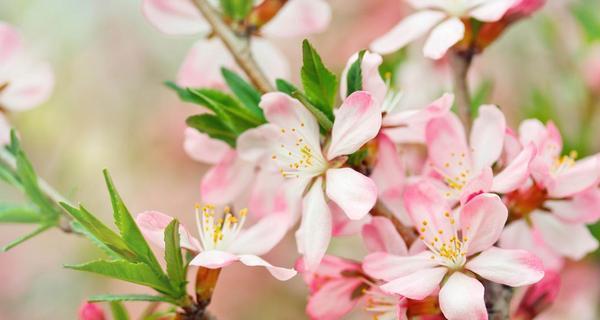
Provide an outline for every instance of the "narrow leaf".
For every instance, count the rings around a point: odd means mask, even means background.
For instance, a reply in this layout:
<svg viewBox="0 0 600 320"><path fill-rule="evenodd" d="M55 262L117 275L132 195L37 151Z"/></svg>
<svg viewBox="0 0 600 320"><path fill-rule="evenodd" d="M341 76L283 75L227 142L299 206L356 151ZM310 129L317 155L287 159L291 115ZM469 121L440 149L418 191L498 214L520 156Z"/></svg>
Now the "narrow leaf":
<svg viewBox="0 0 600 320"><path fill-rule="evenodd" d="M320 57L316 51L307 40L303 40L303 65L301 71L301 78L305 93L309 101L327 116L330 121L334 119L333 110L338 83L335 75L325 67Z"/></svg>

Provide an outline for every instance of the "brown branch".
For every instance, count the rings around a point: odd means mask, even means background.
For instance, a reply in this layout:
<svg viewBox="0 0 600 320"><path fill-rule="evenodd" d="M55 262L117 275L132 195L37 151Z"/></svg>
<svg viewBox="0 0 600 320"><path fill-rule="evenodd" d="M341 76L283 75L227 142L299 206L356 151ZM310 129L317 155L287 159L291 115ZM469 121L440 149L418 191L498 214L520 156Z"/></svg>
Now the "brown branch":
<svg viewBox="0 0 600 320"><path fill-rule="evenodd" d="M404 240L409 247L416 239L417 235L413 227L405 226L379 199L371 211L371 216L377 216L384 217L390 220L400 235Z"/></svg>
<svg viewBox="0 0 600 320"><path fill-rule="evenodd" d="M449 62L451 67L455 94L459 117L465 127L466 132L469 133L472 121L471 106L471 99L468 84L468 73L473 57L471 50L465 51L453 51L449 53Z"/></svg>
<svg viewBox="0 0 600 320"><path fill-rule="evenodd" d="M249 34L239 36L233 31L221 17L219 13L211 6L207 0L192 0L193 3L211 26L214 33L218 36L234 58L237 63L245 73L253 84L263 93L274 91L273 87L253 58L250 48Z"/></svg>

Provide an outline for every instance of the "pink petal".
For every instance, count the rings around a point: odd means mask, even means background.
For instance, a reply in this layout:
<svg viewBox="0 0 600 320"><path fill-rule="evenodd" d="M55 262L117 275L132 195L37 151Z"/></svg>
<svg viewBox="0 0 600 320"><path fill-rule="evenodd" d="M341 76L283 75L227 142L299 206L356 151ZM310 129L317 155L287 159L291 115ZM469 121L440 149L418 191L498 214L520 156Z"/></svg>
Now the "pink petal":
<svg viewBox="0 0 600 320"><path fill-rule="evenodd" d="M240 135L237 139L236 146L236 150L241 158L247 161L255 163L261 160L263 160L270 156L269 152L272 151L273 145L275 144L280 132L279 128L275 125L268 123L258 127L247 130Z"/></svg>
<svg viewBox="0 0 600 320"><path fill-rule="evenodd" d="M195 129L191 128L186 128L185 133L184 145L183 146L186 153L189 157L196 161L211 164L217 164L225 155L230 149L229 145L219 140L211 138L207 135L199 132Z"/></svg>
<svg viewBox="0 0 600 320"><path fill-rule="evenodd" d="M206 251L202 251L191 260L189 264L192 266L196 266L203 267L211 269L218 269L229 265L234 262L239 260L238 256L235 255L228 252L217 250L210 250Z"/></svg>
<svg viewBox="0 0 600 320"><path fill-rule="evenodd" d="M509 9L515 4L516 0L492 0L484 2L474 9L470 11L469 15L474 18L481 21L486 22L492 22L500 20Z"/></svg>
<svg viewBox="0 0 600 320"><path fill-rule="evenodd" d="M502 152L506 126L506 121L503 113L495 105L482 105L479 109L479 116L474 120L470 138L470 146L472 150L473 162L476 169L480 169L486 167L491 167L499 158Z"/></svg>
<svg viewBox="0 0 600 320"><path fill-rule="evenodd" d="M530 215L533 223L540 231L544 240L548 245L551 248L562 255L575 260L579 260L589 253L592 252L598 248L598 242L589 231L584 224L573 224L565 223L557 219L550 214L535 212Z"/></svg>
<svg viewBox="0 0 600 320"><path fill-rule="evenodd" d="M333 124L331 142L327 154L327 159L331 160L339 156L352 154L367 142L376 137L380 129L382 120L380 108L369 92L363 91L353 92L349 97L345 99L341 107L337 111L336 118Z"/></svg>
<svg viewBox="0 0 600 320"><path fill-rule="evenodd" d="M380 286L382 291L398 294L410 299L421 300L425 298L434 292L448 271L448 269L444 267L439 267L435 268L427 268L418 270L409 275L398 278Z"/></svg>
<svg viewBox="0 0 600 320"><path fill-rule="evenodd" d="M251 267L256 266L265 267L269 272L272 276L281 281L285 281L290 279L296 275L297 271L293 269L278 267L272 265L261 258L255 255L239 255L238 257L240 262L246 265Z"/></svg>
<svg viewBox="0 0 600 320"><path fill-rule="evenodd" d="M326 173L326 191L328 198L335 202L346 214L350 219L357 220L363 218L373 207L377 199L377 188L374 182L369 178L350 168L341 168L337 169L329 169Z"/></svg>
<svg viewBox="0 0 600 320"><path fill-rule="evenodd" d="M172 222L173 218L165 214L155 211L146 211L137 215L135 219L137 224L145 238L153 244L161 248L165 248L164 239L164 229ZM190 234L181 224L179 229L180 237L180 243L181 247L194 251L200 251L201 247L198 240L190 235Z"/></svg>
<svg viewBox="0 0 600 320"><path fill-rule="evenodd" d="M569 223L594 223L600 219L600 189L593 187L592 188L576 194L570 199L554 201L555 200L548 200L544 202L544 206L550 209L554 215L558 216L562 220Z"/></svg>
<svg viewBox="0 0 600 320"><path fill-rule="evenodd" d="M442 287L439 294L439 298L440 308L444 316L449 320L463 320L467 319L478 320L488 320L487 312L484 300L484 286L477 280L460 272L455 272Z"/></svg>
<svg viewBox="0 0 600 320"><path fill-rule="evenodd" d="M378 252L370 254L364 258L362 268L370 276L374 278L386 281L390 281L399 278L409 277L416 272L425 269L430 269L439 265L436 261L431 259L431 252L426 251L410 256L399 256L382 252Z"/></svg>
<svg viewBox="0 0 600 320"><path fill-rule="evenodd" d="M54 86L54 77L50 65L46 63L35 63L24 66L9 80L9 84L0 94L0 105L10 110L17 111L22 111L30 109L46 101L50 96Z"/></svg>
<svg viewBox="0 0 600 320"><path fill-rule="evenodd" d="M379 67L383 61L383 58L378 54L366 51L363 56L362 62L360 68L361 68L362 90L370 93L379 103L383 103L388 89L386 84L379 73ZM347 98L347 74L351 66L355 63L358 58L358 53L355 53L348 61L341 77L340 86L340 94L342 99Z"/></svg>
<svg viewBox="0 0 600 320"><path fill-rule="evenodd" d="M464 267L476 273L483 278L499 283L514 287L526 286L537 282L543 278L544 274L544 267L542 261L537 257L527 251L521 250L516 250L502 249L495 247L491 247L469 261Z"/></svg>
<svg viewBox="0 0 600 320"><path fill-rule="evenodd" d="M188 0L143 0L142 7L143 15L160 31L167 34L178 35L194 34L199 33L208 33L210 30L210 26L204 19L196 7Z"/></svg>
<svg viewBox="0 0 600 320"><path fill-rule="evenodd" d="M288 215L279 213L273 213L262 218L255 224L247 229L241 230L235 239L228 248L228 251L237 254L242 254L263 255L270 251L274 246L278 244L288 231L290 223Z"/></svg>
<svg viewBox="0 0 600 320"><path fill-rule="evenodd" d="M555 175L553 181L547 187L549 196L557 198L568 197L598 184L600 177L600 159L598 155L593 155L577 161L573 166Z"/></svg>
<svg viewBox="0 0 600 320"><path fill-rule="evenodd" d="M215 204L227 204L232 202L238 198L249 186L255 176L255 169L254 165L239 158L234 150L230 150L223 158L220 163L210 169L204 176L201 183L200 190L201 195L204 202Z"/></svg>
<svg viewBox="0 0 600 320"><path fill-rule="evenodd" d="M441 23L433 29L427 40L423 49L423 52L426 57L436 60L442 58L449 49L458 42L464 38L465 27L462 21L458 18L451 18Z"/></svg>
<svg viewBox="0 0 600 320"><path fill-rule="evenodd" d="M382 217L373 217L370 223L363 226L362 233L363 240L369 252L386 252L391 254L400 256L407 255L408 251L406 244L403 239L399 234L390 220Z"/></svg>
<svg viewBox="0 0 600 320"><path fill-rule="evenodd" d="M426 140L429 158L433 165L438 170L447 178L462 180L463 174L473 173L469 148L466 142L464 128L459 119L453 113L448 113L446 116L432 119L427 125L426 130Z"/></svg>
<svg viewBox="0 0 600 320"><path fill-rule="evenodd" d="M465 244L467 255L471 255L480 252L489 248L498 240L501 234L508 217L508 210L501 200L497 195L484 193L475 197L463 206L460 217L460 229L462 230L463 240L468 239Z"/></svg>
<svg viewBox="0 0 600 320"><path fill-rule="evenodd" d="M353 297L353 293L362 282L359 278L342 278L329 281L322 285L314 294L310 296L307 306L306 311L311 319L328 320L340 319L352 310L356 304L360 301L359 297Z"/></svg>
<svg viewBox="0 0 600 320"><path fill-rule="evenodd" d="M425 10L416 13L405 18L397 25L387 33L371 43L370 48L373 51L382 54L386 54L391 53L403 47L420 37L444 19L446 15L439 11Z"/></svg>
<svg viewBox="0 0 600 320"><path fill-rule="evenodd" d="M324 196L322 178L319 177L315 182L303 200L302 216L302 220L298 236L298 245L304 257L305 268L310 271L316 270L328 247L331 237L332 224L331 215Z"/></svg>
<svg viewBox="0 0 600 320"><path fill-rule="evenodd" d="M499 193L507 193L515 190L522 186L526 182L529 177L529 165L537 150L533 144L530 144L520 151L514 159L499 173L493 179L492 191Z"/></svg>
<svg viewBox="0 0 600 320"><path fill-rule="evenodd" d="M305 37L312 34L323 32L327 27L331 19L331 9L328 3L323 0L289 0L271 21L264 26L261 30L264 35L268 37Z"/></svg>
<svg viewBox="0 0 600 320"><path fill-rule="evenodd" d="M235 62L219 39L214 38L212 39L204 39L197 41L189 51L183 61L178 72L176 81L179 86L196 88L203 87L225 89L226 85L222 77L220 67L226 67L235 70L237 67ZM190 1L185 0L186 3Z"/></svg>

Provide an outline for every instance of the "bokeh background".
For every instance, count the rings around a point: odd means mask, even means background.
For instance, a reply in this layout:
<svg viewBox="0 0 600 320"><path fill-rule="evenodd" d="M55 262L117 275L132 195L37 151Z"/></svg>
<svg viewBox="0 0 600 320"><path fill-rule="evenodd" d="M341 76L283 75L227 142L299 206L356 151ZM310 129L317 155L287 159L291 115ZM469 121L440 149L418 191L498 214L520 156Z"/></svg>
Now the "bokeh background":
<svg viewBox="0 0 600 320"><path fill-rule="evenodd" d="M183 104L161 83L174 79L183 57L196 39L192 37L169 37L158 32L142 17L140 0L2 0L0 4L0 18L21 30L31 52L53 64L57 85L50 100L39 108L9 117L20 132L24 145L39 173L75 202L81 202L106 221L111 221L111 212L101 173L102 168L109 168L132 213L155 209L177 217L185 224L193 223L193 204L199 201L199 182L206 167L189 159L182 150L185 117L198 111L194 106ZM525 117L553 118L559 124L569 148L578 150L582 156L600 150L597 110L600 106L600 44L600 6L597 0L549 0L545 8L532 17L514 25L476 61L471 77L472 90L486 102L498 104L508 115L513 125ZM0 253L0 319L75 319L78 306L90 294L144 292L141 288L107 280L103 277L63 269L62 264L87 261L102 254L86 240L52 230L7 253ZM284 285L273 279L265 272L234 266L223 271L211 309L221 319L303 319L307 291L299 276ZM351 54L367 46L370 41L387 30L409 11L401 0L330 0L334 14L330 29L311 38L327 65L340 72ZM417 44L391 59L399 63L394 67L396 84L405 90L406 103L424 104L450 88L444 61L434 64L422 58ZM275 264L291 266L296 257L293 237L289 236L267 258ZM364 249L358 238L335 239L332 251L346 257L360 256ZM293 70L298 70L300 55L300 38L275 42L289 58ZM29 227L0 225L0 243L4 244L28 231ZM598 295L598 265L592 256L579 268L586 268ZM1 184L0 200L20 200L19 194ZM134 314L143 308L144 303L127 303ZM298 76L296 71L291 80L297 82Z"/></svg>

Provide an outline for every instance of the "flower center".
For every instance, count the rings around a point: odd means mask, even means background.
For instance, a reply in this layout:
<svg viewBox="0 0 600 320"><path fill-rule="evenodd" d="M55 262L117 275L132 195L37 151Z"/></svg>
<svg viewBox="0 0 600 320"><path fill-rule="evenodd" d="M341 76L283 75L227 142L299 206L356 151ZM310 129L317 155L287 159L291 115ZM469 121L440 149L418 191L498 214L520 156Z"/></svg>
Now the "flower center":
<svg viewBox="0 0 600 320"><path fill-rule="evenodd" d="M238 234L242 227L246 219L248 209L245 208L239 211L237 216L232 213L230 207L225 207L222 213L217 216L215 212L215 205L207 204L200 209L200 205L196 205L196 222L203 250L225 249L229 246Z"/></svg>
<svg viewBox="0 0 600 320"><path fill-rule="evenodd" d="M300 130L293 128L288 129L282 128L280 130L281 138L279 148L277 148L276 153L272 155L272 159L278 162L279 166L279 171L284 178L297 178L303 175L315 175L322 172L328 166L321 153L320 146L311 146L305 138L301 135ZM300 123L300 128L305 127L304 123Z"/></svg>

